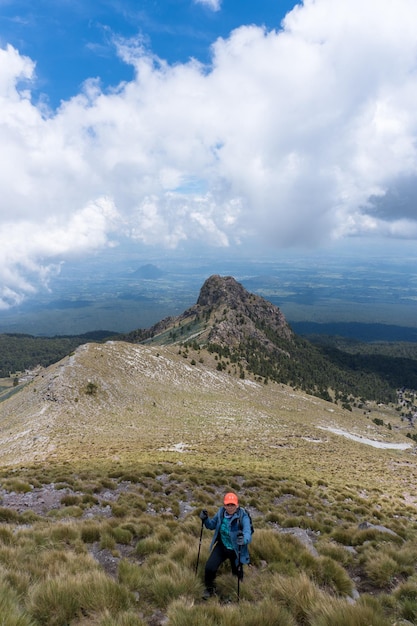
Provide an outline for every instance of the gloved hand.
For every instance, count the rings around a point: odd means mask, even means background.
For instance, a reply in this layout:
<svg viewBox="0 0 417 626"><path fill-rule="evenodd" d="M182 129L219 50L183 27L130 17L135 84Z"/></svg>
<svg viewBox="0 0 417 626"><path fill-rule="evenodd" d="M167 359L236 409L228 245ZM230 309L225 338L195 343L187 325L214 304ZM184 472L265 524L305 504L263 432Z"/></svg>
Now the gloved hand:
<svg viewBox="0 0 417 626"><path fill-rule="evenodd" d="M204 521L209 518L207 510L202 510L199 515L199 516L202 521Z"/></svg>
<svg viewBox="0 0 417 626"><path fill-rule="evenodd" d="M243 546L245 543L244 536L242 532L239 532L237 536L237 542L238 546Z"/></svg>

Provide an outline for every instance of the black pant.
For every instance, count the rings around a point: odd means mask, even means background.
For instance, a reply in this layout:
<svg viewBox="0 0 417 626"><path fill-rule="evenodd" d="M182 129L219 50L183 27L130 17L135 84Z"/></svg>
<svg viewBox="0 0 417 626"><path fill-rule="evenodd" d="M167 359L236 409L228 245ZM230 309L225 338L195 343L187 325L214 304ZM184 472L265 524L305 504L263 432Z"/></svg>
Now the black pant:
<svg viewBox="0 0 417 626"><path fill-rule="evenodd" d="M205 568L205 584L207 589L214 589L214 583L218 569L223 562L229 559L233 574L237 576L239 575L241 580L243 577L243 568L241 564L239 564L239 568L236 564L237 555L233 549L227 549L221 541L218 541L215 545L207 561Z"/></svg>

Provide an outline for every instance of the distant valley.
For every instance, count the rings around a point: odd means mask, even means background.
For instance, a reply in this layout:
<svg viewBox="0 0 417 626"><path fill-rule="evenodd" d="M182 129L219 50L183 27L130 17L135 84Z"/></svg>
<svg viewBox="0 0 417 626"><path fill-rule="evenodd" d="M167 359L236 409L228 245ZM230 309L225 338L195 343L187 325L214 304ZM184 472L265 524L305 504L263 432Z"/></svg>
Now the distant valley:
<svg viewBox="0 0 417 626"><path fill-rule="evenodd" d="M170 258L147 259L132 257L122 258L114 262L104 256L79 266L75 263L63 265L60 276L51 281L51 291L37 294L36 300L29 299L18 307L0 312L0 333L27 333L40 336L75 335L98 330L128 332L136 328L147 328L167 316L179 314L195 302L202 284L213 273L233 276L249 291L262 296L280 308L288 321L299 334L336 334L361 340L415 341L417 324L416 308L417 294L417 279L415 259L397 261L378 259L368 261L333 257L262 259L243 260L211 257L188 261L174 257Z"/></svg>

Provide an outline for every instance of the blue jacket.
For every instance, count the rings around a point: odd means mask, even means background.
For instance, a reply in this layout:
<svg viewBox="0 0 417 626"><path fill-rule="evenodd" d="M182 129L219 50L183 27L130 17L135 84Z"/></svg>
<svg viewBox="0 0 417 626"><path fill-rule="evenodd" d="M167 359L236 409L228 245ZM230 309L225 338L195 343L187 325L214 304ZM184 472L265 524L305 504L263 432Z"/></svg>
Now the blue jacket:
<svg viewBox="0 0 417 626"><path fill-rule="evenodd" d="M232 544L237 556L239 556L239 548L240 550L240 563L247 564L251 561L250 560L248 545L251 541L252 535L249 517L244 509L238 508L231 518L230 525L230 536ZM215 544L220 538L220 527L224 516L225 508L221 507L214 516L213 518L207 518L204 522L205 527L211 530L215 530L213 538L210 547L210 552ZM240 530L242 530L244 539L244 545L238 547L237 540L237 535ZM239 520L242 515L242 528L240 528ZM236 560L236 564L238 564L238 558Z"/></svg>

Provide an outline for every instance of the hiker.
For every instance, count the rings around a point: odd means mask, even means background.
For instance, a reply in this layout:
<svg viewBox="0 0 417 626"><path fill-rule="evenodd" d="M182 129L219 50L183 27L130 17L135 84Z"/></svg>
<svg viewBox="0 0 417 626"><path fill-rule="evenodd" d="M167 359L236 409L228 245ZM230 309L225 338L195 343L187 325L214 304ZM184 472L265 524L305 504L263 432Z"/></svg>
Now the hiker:
<svg viewBox="0 0 417 626"><path fill-rule="evenodd" d="M234 493L227 493L224 497L224 506L220 507L214 517L210 519L207 510L202 510L199 516L206 528L215 531L210 547L210 554L205 567L205 590L202 598L207 599L215 594L215 580L218 569L223 562L229 559L231 565L232 573L237 576L239 581L243 579L243 564L248 564L250 560L248 548L252 535L250 518L247 512L239 506L238 496Z"/></svg>

